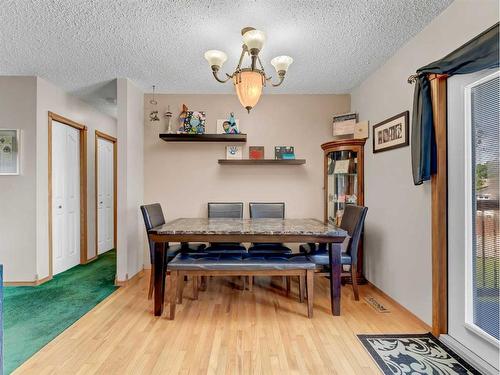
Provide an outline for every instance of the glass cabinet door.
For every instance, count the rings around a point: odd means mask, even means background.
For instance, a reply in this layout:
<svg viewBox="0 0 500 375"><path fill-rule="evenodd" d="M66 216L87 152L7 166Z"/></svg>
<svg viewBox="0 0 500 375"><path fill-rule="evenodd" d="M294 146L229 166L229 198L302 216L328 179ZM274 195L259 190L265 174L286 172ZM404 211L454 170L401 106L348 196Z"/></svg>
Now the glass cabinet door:
<svg viewBox="0 0 500 375"><path fill-rule="evenodd" d="M327 154L327 210L328 220L334 224L339 225L346 205L358 203L358 161L356 152L350 150L334 151Z"/></svg>

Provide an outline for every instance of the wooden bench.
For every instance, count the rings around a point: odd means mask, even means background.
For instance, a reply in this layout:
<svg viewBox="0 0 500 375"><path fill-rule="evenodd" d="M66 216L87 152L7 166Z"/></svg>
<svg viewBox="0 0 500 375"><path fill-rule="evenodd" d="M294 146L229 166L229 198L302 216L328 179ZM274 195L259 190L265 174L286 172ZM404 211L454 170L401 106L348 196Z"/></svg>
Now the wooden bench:
<svg viewBox="0 0 500 375"><path fill-rule="evenodd" d="M239 254L240 255L200 253L196 254L178 254L168 265L171 280L170 297L170 319L174 320L177 300L181 296L184 283L184 276L193 276L195 299L198 293L197 280L199 276L298 276L300 281L300 296L302 302L304 294L304 283L307 290L307 314L310 319L313 315L313 296L315 264L302 255L261 255Z"/></svg>

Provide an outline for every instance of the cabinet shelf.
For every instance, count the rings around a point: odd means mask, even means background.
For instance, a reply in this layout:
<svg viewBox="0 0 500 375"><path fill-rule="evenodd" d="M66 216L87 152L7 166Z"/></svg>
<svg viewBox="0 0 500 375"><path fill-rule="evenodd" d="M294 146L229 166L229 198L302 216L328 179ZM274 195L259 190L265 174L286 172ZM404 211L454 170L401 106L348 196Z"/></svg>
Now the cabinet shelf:
<svg viewBox="0 0 500 375"><path fill-rule="evenodd" d="M159 138L167 142L211 142L242 143L246 142L247 138L247 134L182 134L178 134L160 133Z"/></svg>
<svg viewBox="0 0 500 375"><path fill-rule="evenodd" d="M217 163L224 165L301 165L306 163L306 159L219 159Z"/></svg>

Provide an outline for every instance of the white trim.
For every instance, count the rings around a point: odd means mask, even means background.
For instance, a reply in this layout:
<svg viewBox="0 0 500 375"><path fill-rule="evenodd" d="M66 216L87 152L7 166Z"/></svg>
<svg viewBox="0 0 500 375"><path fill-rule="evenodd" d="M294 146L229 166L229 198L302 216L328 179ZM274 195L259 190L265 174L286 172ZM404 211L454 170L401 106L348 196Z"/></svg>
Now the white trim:
<svg viewBox="0 0 500 375"><path fill-rule="evenodd" d="M465 231L464 229L465 242L465 322L464 327L498 347L500 343L500 341L487 333L474 323L473 310L473 292L472 288L473 270L473 255L476 250L472 248L473 240L473 220L475 220L476 214L472 209L473 203L472 196L474 179L472 175L472 135L471 112L471 92L473 88L483 83L491 80L500 77L500 71L496 71L464 87L464 128L465 132L464 139L464 158L465 195L466 199L465 206Z"/></svg>
<svg viewBox="0 0 500 375"><path fill-rule="evenodd" d="M487 375L498 375L498 369L495 368L490 364L469 349L465 346L456 340L451 336L447 334L442 334L439 336L439 340L467 362L469 363L481 373Z"/></svg>

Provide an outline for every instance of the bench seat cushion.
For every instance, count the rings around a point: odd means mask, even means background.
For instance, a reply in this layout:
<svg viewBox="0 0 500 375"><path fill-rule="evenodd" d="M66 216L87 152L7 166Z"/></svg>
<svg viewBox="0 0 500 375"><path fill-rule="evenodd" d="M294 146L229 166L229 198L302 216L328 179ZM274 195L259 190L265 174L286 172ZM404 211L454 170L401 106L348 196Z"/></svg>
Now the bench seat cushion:
<svg viewBox="0 0 500 375"><path fill-rule="evenodd" d="M183 270L232 271L243 270L247 271L256 270L286 270L309 269L315 269L315 264L308 259L303 255L265 255L265 256L245 254L213 254L199 253L197 254L178 254L168 265L169 270Z"/></svg>

